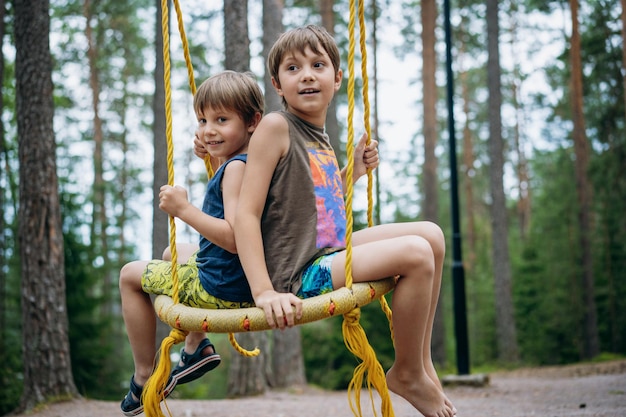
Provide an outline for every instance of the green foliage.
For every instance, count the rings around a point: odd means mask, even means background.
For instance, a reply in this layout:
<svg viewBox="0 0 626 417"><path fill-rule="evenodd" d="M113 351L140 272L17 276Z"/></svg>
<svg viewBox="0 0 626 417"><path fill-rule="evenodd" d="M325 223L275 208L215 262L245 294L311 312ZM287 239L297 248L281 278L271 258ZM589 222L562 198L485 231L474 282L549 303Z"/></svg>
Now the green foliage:
<svg viewBox="0 0 626 417"><path fill-rule="evenodd" d="M23 388L22 379L23 381L21 354L19 335L15 332L4 332L5 341L0 356L0 361L3 365L0 368L0 383L3 388L0 392L0 415L5 415L14 410L18 407Z"/></svg>
<svg viewBox="0 0 626 417"><path fill-rule="evenodd" d="M140 86L150 81L151 39L155 27L151 18L154 5L148 2L94 2L94 38L99 46L98 64L101 87L101 114L105 136L105 166L107 181L108 226L110 263L103 267L92 243L85 243L90 224L90 190L84 192L85 157L72 151L75 144L91 146L92 128L86 91L76 92L76 86L68 82L79 77L83 86L88 86L82 3L75 0L51 5L55 64L55 98L60 181L62 189L72 370L79 390L86 396L119 400L124 393L132 366L116 303L104 307L116 294L116 289L103 287L103 276L113 273L130 251L127 240L118 239L134 214L123 211L121 200L146 187L140 180L128 183L119 195L122 173L133 179L141 178L146 158L133 158L142 144L134 139L144 135L151 117L143 117L151 99ZM529 137L531 173L532 221L528 237L523 241L518 235L511 210L510 233L514 299L519 345L525 364L559 364L580 360L582 310L575 186L572 162L568 48L564 32L535 27L550 39L539 44L565 45L558 60L541 69L548 82L550 91L520 105L525 114L542 108L547 126L539 138ZM621 61L620 6L616 0L583 3L580 18L583 49L586 121L591 153L590 177L594 191L593 258L598 321L603 358L626 355L626 223L626 129ZM472 366L491 367L497 355L489 215L486 94L484 4L472 0L457 2L455 41L463 43L463 60L456 61L466 76L457 88L467 87L467 126L473 138L476 162L471 180L474 188L475 251L470 258L465 254L468 325ZM10 138L4 148L3 172L4 214L9 220L3 236L7 257L2 329L0 415L16 407L21 391L21 340L19 304L19 257L12 218L17 208L17 141ZM345 389L357 362L346 349L341 332L341 317L305 325L302 330L306 371L309 382L331 389ZM387 188L384 206L395 208L394 219L412 222L419 214L420 195L412 185L419 175L417 146L402 155L384 155L396 168L395 187L407 178L408 187ZM211 19L199 9L184 11L191 20L188 31L197 78L206 79L222 52L205 20ZM221 398L225 397L228 365L233 352L224 336L214 336L224 364L203 379L177 388L175 396L183 398ZM361 322L385 370L392 364L394 356L386 319L375 302L362 310ZM403 56L412 52L419 37L417 2L406 0L403 36L407 36L397 52ZM449 265L445 266L443 292L450 358L454 349ZM442 155L440 162L442 184L440 218L450 244L447 163ZM6 63L4 78L5 120L12 120L15 101L12 61ZM567 9L566 1L524 1L521 13L548 13L559 8ZM347 54L346 2L337 3L337 38L342 52ZM286 7L304 9L293 13L293 20L309 21L315 1L287 1ZM6 138L16 137L11 123L6 124ZM174 56L173 69L184 66L179 56ZM179 83L187 94L186 77L181 75ZM506 137L512 136L511 126L502 127ZM385 25L398 23L386 15ZM419 67L415 79L406 81L409 86L419 78ZM510 196L509 207L515 206L515 196ZM341 93L338 102L345 103L345 93ZM505 91L505 106L512 104ZM139 135L133 123L142 125Z"/></svg>
<svg viewBox="0 0 626 417"><path fill-rule="evenodd" d="M4 415L18 407L22 391L23 370L22 361L22 341L20 305L20 276L19 255L12 253L8 259L4 259L7 263L2 265L5 280L1 283L4 287L0 294L4 297L1 304L4 310L0 315L2 322L0 328L0 364L0 387L0 415ZM6 243L10 244L14 235L6 232L15 231L15 225L13 224L5 229L2 234L7 239Z"/></svg>
<svg viewBox="0 0 626 417"><path fill-rule="evenodd" d="M104 295L98 282L101 278L101 274L94 261L90 247L82 242L82 237L78 232L81 228L81 223L76 223L71 213L82 209L73 203L71 196L63 198L65 266L66 272L66 297L69 322L69 333L72 369L76 386L81 394L88 397L115 399L119 396L117 381L119 381L120 367L123 363L118 360L110 364L114 347L119 335L114 335L112 324L113 317L109 314L103 314Z"/></svg>
<svg viewBox="0 0 626 417"><path fill-rule="evenodd" d="M341 330L341 318L334 318L307 324L302 327L302 343L307 381L312 384L321 386L327 389L345 389L350 381L356 361L347 350L343 341Z"/></svg>
<svg viewBox="0 0 626 417"><path fill-rule="evenodd" d="M222 361L220 365L209 373L194 381L183 385L178 385L170 398L175 399L221 399L227 397L228 378L229 364L231 363L233 355L239 355L234 350L230 344L227 334L210 334L210 340L215 346L216 351L220 354ZM182 349L182 344L176 349Z"/></svg>
<svg viewBox="0 0 626 417"><path fill-rule="evenodd" d="M626 212L626 144L623 135L621 143L617 143L608 150L599 154L592 164L591 174L595 192L596 221L597 229L594 239L594 250L597 304L598 310L600 339L603 350L610 352L618 352L624 354L626 349L626 283L623 278L626 267Z"/></svg>
<svg viewBox="0 0 626 417"><path fill-rule="evenodd" d="M347 389L358 361L347 349L344 342L341 328L343 317L338 317L307 324L302 327L302 341L307 381L324 389L339 390ZM374 302L362 307L360 322L378 359L385 370L391 366L395 357L387 318L382 311L378 302Z"/></svg>

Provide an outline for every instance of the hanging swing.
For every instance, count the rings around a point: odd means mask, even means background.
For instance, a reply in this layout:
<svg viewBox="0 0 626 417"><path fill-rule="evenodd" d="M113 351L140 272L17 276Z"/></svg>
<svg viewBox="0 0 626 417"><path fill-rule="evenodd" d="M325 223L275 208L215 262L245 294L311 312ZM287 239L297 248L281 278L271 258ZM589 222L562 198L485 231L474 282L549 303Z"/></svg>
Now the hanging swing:
<svg viewBox="0 0 626 417"><path fill-rule="evenodd" d="M340 315L344 317L342 328L346 347L362 361L356 368L348 389L349 404L355 416L361 416L360 395L364 377L367 373L367 384L373 408L372 386L380 394L382 417L390 417L394 415L386 383L385 374L359 322L360 307L378 299L389 321L392 339L391 311L383 295L395 288L395 278L391 277L382 280L363 283L352 283L352 234L353 222L352 205L354 188L352 182L348 180L346 195L346 286L328 293L303 300L303 317L295 323L299 325ZM189 331L217 333L228 333L233 348L245 356L257 356L260 352L258 348L251 351L246 350L237 343L234 333L266 330L270 329L262 309L256 307L224 310L193 308L179 303L177 270L176 229L174 218L169 217L173 289L171 298L163 295L156 297L154 307L159 318L172 327L170 335L163 339L158 358L169 358L170 349L176 344L182 343ZM168 0L161 0L162 20L166 122L168 184L174 185L169 39ZM355 86L354 63L356 7L355 0L350 1L348 72L348 93L347 178L352 178L354 159L354 130L353 126ZM164 417L159 404L171 370L171 360L159 360L154 372L144 387L142 400L147 417ZM364 120L368 141L371 136L369 120L369 109L364 9L363 2L359 1L358 12L362 61ZM189 86L192 94L196 92L194 77L179 1L173 0L187 69ZM368 169L368 210L368 227L373 225L372 172ZM214 174L210 156L204 160L209 178Z"/></svg>

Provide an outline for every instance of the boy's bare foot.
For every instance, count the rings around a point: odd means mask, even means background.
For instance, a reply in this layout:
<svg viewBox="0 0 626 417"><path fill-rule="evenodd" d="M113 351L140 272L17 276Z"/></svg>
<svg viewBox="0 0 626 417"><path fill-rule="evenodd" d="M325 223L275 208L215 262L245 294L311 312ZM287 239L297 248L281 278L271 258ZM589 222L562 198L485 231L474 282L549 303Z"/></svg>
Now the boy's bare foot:
<svg viewBox="0 0 626 417"><path fill-rule="evenodd" d="M451 407L447 405L445 396L429 376L425 373L417 377L408 373L398 372L392 367L387 373L386 379L389 390L402 397L410 403L415 408L426 417L453 417L454 413Z"/></svg>
<svg viewBox="0 0 626 417"><path fill-rule="evenodd" d="M445 402L447 406L451 409L454 415L456 415L457 411L456 407L452 403L444 392L443 387L432 362L424 364L426 372L431 379L443 394L445 398Z"/></svg>

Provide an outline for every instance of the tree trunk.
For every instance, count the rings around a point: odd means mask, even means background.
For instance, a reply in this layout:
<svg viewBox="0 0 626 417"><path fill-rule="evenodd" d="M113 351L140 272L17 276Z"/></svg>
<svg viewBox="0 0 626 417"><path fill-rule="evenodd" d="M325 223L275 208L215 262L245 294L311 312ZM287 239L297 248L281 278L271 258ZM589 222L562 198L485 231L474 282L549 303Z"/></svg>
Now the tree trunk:
<svg viewBox="0 0 626 417"><path fill-rule="evenodd" d="M152 224L152 259L161 259L163 251L169 244L169 226L168 215L159 208L159 194L161 186L168 183L165 105L164 62L162 22L162 5L160 0L155 0L157 13L155 28L155 50L156 62L154 74L155 88L153 100L153 108L154 118L152 127L154 150L152 191L153 195L152 206L153 217ZM170 326L157 319L156 336L156 347L159 348L163 339L170 333ZM168 13L172 9L168 7Z"/></svg>
<svg viewBox="0 0 626 417"><path fill-rule="evenodd" d="M248 12L247 1L237 0L224 0L224 18L225 62L226 69L242 72L241 71L250 71L250 60L248 26Z"/></svg>
<svg viewBox="0 0 626 417"><path fill-rule="evenodd" d="M237 354L233 356L229 373L229 379L227 393L230 396L255 395L264 392L268 387L268 380L272 379L269 359L268 332L254 332L237 335L243 346L249 346L253 348L258 345L262 350L261 355L255 358L248 358ZM240 71L247 71L250 67L249 39L247 21L247 1L231 0L225 0L224 8L225 69Z"/></svg>
<svg viewBox="0 0 626 417"><path fill-rule="evenodd" d="M240 333L236 335L238 343L243 347L247 349L252 349L257 346L261 351L259 356L250 358L234 353L231 361L228 378L227 393L228 397L236 397L256 395L264 393L267 389L269 385L267 378L268 373L266 372L269 362L268 356L270 351L268 341L267 332L252 332L250 333Z"/></svg>
<svg viewBox="0 0 626 417"><path fill-rule="evenodd" d="M53 105L52 62L49 46L49 2L44 0L15 3L16 87L17 128L19 144L20 177L19 236L22 276L21 300L22 306L24 385L21 401L22 409L29 409L52 398L78 397L72 374L70 358L65 287L64 253L56 165L56 148L53 124Z"/></svg>
<svg viewBox="0 0 626 417"><path fill-rule="evenodd" d="M282 19L284 4L284 0L263 0L263 15L262 54L266 62L270 49L279 36L284 30ZM272 111L280 110L282 106L281 98L276 92L271 83L271 76L265 67L264 78L265 115Z"/></svg>
<svg viewBox="0 0 626 417"><path fill-rule="evenodd" d="M595 300L593 266L591 243L591 234L592 226L591 211L592 191L590 182L587 176L589 161L589 145L585 130L585 124L583 108L583 89L582 78L581 45L578 18L578 0L570 0L572 27L570 55L571 63L571 96L573 123L574 123L573 136L575 156L575 171L578 200L579 242L581 254L582 278L582 288L584 308L583 321L583 359L591 359L600 352Z"/></svg>
<svg viewBox="0 0 626 417"><path fill-rule="evenodd" d="M623 83L622 87L624 88L624 111L626 114L626 0L622 0L622 73L624 76L622 77Z"/></svg>
<svg viewBox="0 0 626 417"><path fill-rule="evenodd" d="M301 332L299 326L285 331L275 331L271 333L273 341L271 353L271 372L268 376L270 386L277 388L286 388L296 385L306 385L306 380L301 340ZM263 55L266 61L270 49L283 30L282 18L284 5L283 0L263 0ZM264 77L266 113L282 108L281 98L276 93L272 85L269 73L265 71Z"/></svg>
<svg viewBox="0 0 626 417"><path fill-rule="evenodd" d="M339 124L337 118L337 114L336 99L333 99L330 104L328 109L325 128L330 140L330 142L337 155L339 161L345 160L345 150L341 145ZM333 8L334 0L320 0L319 4L322 25L332 37L335 33L334 28L335 22Z"/></svg>
<svg viewBox="0 0 626 417"><path fill-rule="evenodd" d="M508 244L508 232L506 214L506 204L503 183L504 151L501 130L501 74L499 58L499 33L498 0L487 0L487 18L488 62L487 67L489 98L489 150L491 162L490 171L490 184L492 200L491 208L494 282L495 287L496 325L496 333L498 348L498 358L505 363L516 363L519 359L518 347L512 297L512 283Z"/></svg>
<svg viewBox="0 0 626 417"><path fill-rule="evenodd" d="M371 76L373 97L372 120L371 130L373 139L379 141L379 149L381 139L379 134L378 89L378 37L377 33L379 12L379 8L377 4L377 0L372 0L371 10L372 8L372 32L371 39L372 59L373 63ZM376 169L373 174L374 176L374 189L375 191L374 202L373 224L381 224L381 203L380 170Z"/></svg>
<svg viewBox="0 0 626 417"><path fill-rule="evenodd" d="M525 241L529 232L531 211L531 194L528 164L522 142L521 137L521 110L518 99L518 86L514 80L512 87L512 93L515 111L517 116L516 120L514 133L515 147L515 151L517 155L517 162L516 169L518 184L518 194L517 210L519 226L520 240ZM516 67L515 72L518 75L514 78L520 80L519 67Z"/></svg>
<svg viewBox="0 0 626 417"><path fill-rule="evenodd" d="M168 214L159 209L159 195L160 187L168 182L166 161L167 155L165 108L165 96L163 50L162 17L161 0L154 0L157 12L155 30L155 50L156 62L154 74L155 90L153 98L153 108L154 118L152 127L154 148L153 175L153 181L152 190L153 194L152 249L152 259L160 259L164 249L169 245Z"/></svg>
<svg viewBox="0 0 626 417"><path fill-rule="evenodd" d="M422 79L423 88L424 152L423 181L422 185L424 198L422 210L424 219L438 223L438 177L437 173L438 161L435 152L437 141L437 115L436 106L437 102L436 67L437 62L435 49L436 37L435 33L437 18L437 5L435 0L422 0L421 5L422 43L422 60L423 64ZM432 338L432 356L435 363L444 367L446 361L445 334L445 324L443 319L444 299L440 297L435 317Z"/></svg>
<svg viewBox="0 0 626 417"><path fill-rule="evenodd" d="M460 74L463 103L463 113L465 117L462 134L462 150L464 181L463 186L465 198L465 205L466 209L465 214L467 221L465 240L467 244L467 254L465 263L465 267L468 271L468 276L472 276L472 272L476 263L477 254L476 243L477 242L475 205L473 181L476 175L475 168L475 159L474 147L470 125L472 119L470 113L470 96L469 87L467 79L467 71L461 70ZM461 46L462 50L465 47Z"/></svg>
<svg viewBox="0 0 626 417"><path fill-rule="evenodd" d="M305 372L305 366L303 357L301 331L301 326L285 329L282 331L273 331L272 362L272 373L271 386L275 388L290 388L296 386L305 386L307 383Z"/></svg>
<svg viewBox="0 0 626 417"><path fill-rule="evenodd" d="M83 11L85 19L85 36L87 40L87 53L89 68L89 86L92 94L93 132L94 153L93 155L94 173L93 196L92 204L93 208L91 231L91 241L93 246L103 258L104 265L108 265L108 252L106 235L107 225L107 219L105 201L105 186L103 172L103 150L104 134L99 111L100 101L100 94L99 73L97 60L98 54L98 45L93 33L92 20L97 19L93 14L90 0L84 0ZM110 285L110 274L105 274L103 287L108 289Z"/></svg>
<svg viewBox="0 0 626 417"><path fill-rule="evenodd" d="M525 241L528 235L530 226L531 206L531 194L528 164L522 140L523 110L519 101L519 87L523 81L523 77L520 70L520 65L516 56L514 56L513 80L511 84L513 105L515 112L514 139L515 145L514 149L517 157L516 171L517 177L518 198L517 205L518 225L521 240ZM519 44L518 36L517 21L516 16L519 15L519 7L515 4L511 3L508 13L512 18L512 24L510 32L511 44L511 50L515 51Z"/></svg>
<svg viewBox="0 0 626 417"><path fill-rule="evenodd" d="M6 263L6 244L8 236L5 221L5 194L3 189L0 193L0 265L0 302L0 360L4 361L7 354L7 333L8 327L6 321L6 302L7 276L5 267ZM5 128L3 120L0 118L0 161L5 161L6 154L5 141ZM0 39L4 39L5 31L5 4L4 0L0 0ZM9 184L9 179L4 177L9 175L8 170L4 170L4 164L0 169L0 183ZM0 49L0 74L4 74L5 62L4 53ZM4 114L4 102L0 99L0 114ZM3 83L0 83L0 97L4 97L4 88Z"/></svg>

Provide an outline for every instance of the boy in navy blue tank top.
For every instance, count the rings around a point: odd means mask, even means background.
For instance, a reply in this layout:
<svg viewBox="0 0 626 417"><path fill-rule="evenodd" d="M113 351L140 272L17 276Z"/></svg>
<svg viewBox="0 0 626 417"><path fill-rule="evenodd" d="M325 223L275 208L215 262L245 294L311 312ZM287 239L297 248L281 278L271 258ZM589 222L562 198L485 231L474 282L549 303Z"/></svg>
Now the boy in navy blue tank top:
<svg viewBox="0 0 626 417"><path fill-rule="evenodd" d="M190 306L206 308L237 308L253 306L253 300L237 255L233 229L235 210L238 202L249 140L261 119L264 109L263 94L252 74L226 71L209 78L201 85L194 97L194 108L198 123L194 145L200 144L219 165L214 177L209 181L202 209L196 208L189 202L184 187L161 186L159 207L171 216L179 218L200 233L199 246L180 246L178 272L180 301ZM144 410L140 399L143 386L152 373L155 355L156 320L150 294L172 295L171 262L163 260L129 262L121 269L119 285L122 301L122 311L133 354L135 368L130 384L130 389L120 405L123 413L128 416L135 416ZM217 366L221 359L204 333L192 332L186 338L180 362L174 369L163 394L168 396L176 385L192 381Z"/></svg>

